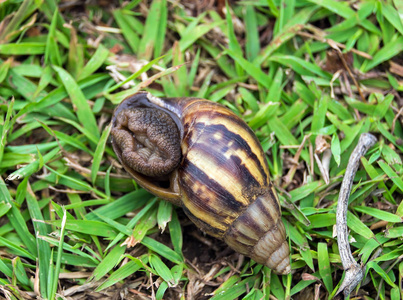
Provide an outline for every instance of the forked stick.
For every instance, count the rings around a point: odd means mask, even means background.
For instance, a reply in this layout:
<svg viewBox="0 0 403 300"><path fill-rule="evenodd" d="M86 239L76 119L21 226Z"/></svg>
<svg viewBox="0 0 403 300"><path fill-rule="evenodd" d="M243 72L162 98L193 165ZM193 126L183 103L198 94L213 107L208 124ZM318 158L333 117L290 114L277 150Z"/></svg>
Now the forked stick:
<svg viewBox="0 0 403 300"><path fill-rule="evenodd" d="M361 281L365 271L365 267L358 264L354 259L352 255L348 239L347 214L348 202L354 178L360 163L360 159L367 151L370 148L376 143L377 139L372 135L368 133L363 133L360 137L357 145L351 154L340 190L338 201L336 217L337 235L338 247L343 267L346 272L344 279L337 293L338 294L343 291L344 297L348 297L351 292Z"/></svg>

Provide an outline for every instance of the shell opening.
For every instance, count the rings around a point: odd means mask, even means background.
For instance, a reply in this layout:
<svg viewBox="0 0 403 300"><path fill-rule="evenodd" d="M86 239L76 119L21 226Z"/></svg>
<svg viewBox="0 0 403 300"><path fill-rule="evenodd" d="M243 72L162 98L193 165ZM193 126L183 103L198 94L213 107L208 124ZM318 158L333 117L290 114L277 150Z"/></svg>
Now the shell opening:
<svg viewBox="0 0 403 300"><path fill-rule="evenodd" d="M178 121L174 120L175 116L157 105L150 102L146 93L139 93L126 98L116 109L113 117L112 142L114 149L125 168L131 174L137 179L135 175L150 177L149 180L156 180L159 186L169 187L169 174L173 172L177 167L181 159L180 136L180 131L178 127Z"/></svg>

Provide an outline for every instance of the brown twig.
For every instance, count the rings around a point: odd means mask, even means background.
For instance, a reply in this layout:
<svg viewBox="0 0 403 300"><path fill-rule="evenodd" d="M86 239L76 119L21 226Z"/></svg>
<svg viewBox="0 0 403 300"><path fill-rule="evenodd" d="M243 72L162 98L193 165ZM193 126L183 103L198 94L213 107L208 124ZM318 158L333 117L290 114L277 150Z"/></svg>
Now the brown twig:
<svg viewBox="0 0 403 300"><path fill-rule="evenodd" d="M338 46L334 45L335 46L334 49L336 49L338 55L343 64L344 67L347 71L354 83L361 98L363 102L366 102L366 100L356 79L349 67L343 55L343 54ZM331 43L330 45L332 46Z"/></svg>
<svg viewBox="0 0 403 300"><path fill-rule="evenodd" d="M308 140L311 135L312 134L307 134L309 135L305 135L301 144L299 146L298 144L298 149L293 159L292 160L293 165L292 166L289 170L287 174L284 178L284 182L282 187L285 188L290 184L295 173L297 169L298 165L299 158L301 154L306 141Z"/></svg>
<svg viewBox="0 0 403 300"><path fill-rule="evenodd" d="M352 255L348 239L347 214L348 202L354 178L360 162L360 159L367 151L371 147L377 142L376 138L372 135L368 133L363 133L360 138L358 143L351 155L348 164L340 190L337 208L336 219L338 248L343 267L346 272L344 279L337 293L338 294L343 291L344 296L347 297L351 292L361 281L364 275L365 267L358 264L354 259Z"/></svg>
<svg viewBox="0 0 403 300"><path fill-rule="evenodd" d="M400 116L402 115L403 111L403 107L401 107L397 114L395 116L392 123L391 129L391 133L394 134L395 127L396 121L399 117Z"/></svg>
<svg viewBox="0 0 403 300"><path fill-rule="evenodd" d="M334 41L330 39L324 38L326 37L316 35L301 31L299 31L298 34L299 35L309 38L311 38L320 41L324 43L332 43L332 42L342 49L344 49L347 47L346 46L338 42ZM372 56L366 53L353 48L349 50L352 51L354 53L367 59L372 59ZM312 26L306 26L307 29L312 30Z"/></svg>

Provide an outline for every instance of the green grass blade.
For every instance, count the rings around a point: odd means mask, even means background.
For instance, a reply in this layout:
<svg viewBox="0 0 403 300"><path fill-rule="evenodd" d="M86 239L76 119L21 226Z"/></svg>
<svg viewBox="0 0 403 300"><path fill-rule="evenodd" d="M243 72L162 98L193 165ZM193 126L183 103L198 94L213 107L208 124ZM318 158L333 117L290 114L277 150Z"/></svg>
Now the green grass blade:
<svg viewBox="0 0 403 300"><path fill-rule="evenodd" d="M64 209L63 210L64 214L63 215L60 226L61 231L60 232L60 237L58 247L57 256L55 264L55 270L53 274L53 286L51 287L50 294L50 299L55 299L56 295L57 288L59 280L59 276L61 267L61 260L63 251L64 239L66 227L66 213ZM53 267L53 265L51 262L51 267Z"/></svg>
<svg viewBox="0 0 403 300"><path fill-rule="evenodd" d="M354 210L370 215L380 220L382 220L394 223L401 223L403 222L402 218L394 214L378 209L370 207L362 206L358 206L354 207Z"/></svg>
<svg viewBox="0 0 403 300"><path fill-rule="evenodd" d="M10 174L7 178L7 180L16 180L23 179L23 178L31 176L33 173L37 172L40 166L40 160L38 159L33 162L25 166ZM50 160L56 157L60 150L58 147L57 147L47 153L43 156L43 163L47 163Z"/></svg>
<svg viewBox="0 0 403 300"><path fill-rule="evenodd" d="M45 53L46 45L45 43L36 43L32 42L30 43L26 42L28 43L8 44L1 44L0 47L0 54L5 55L40 55Z"/></svg>
<svg viewBox="0 0 403 300"><path fill-rule="evenodd" d="M4 201L12 206L10 210L8 211L7 216L10 223L17 233L30 253L29 256L35 255L37 252L35 239L29 231L25 221L23 217L19 208L16 204L12 199L6 185L0 176L0 199L4 200Z"/></svg>
<svg viewBox="0 0 403 300"><path fill-rule="evenodd" d="M91 75L93 73L102 66L109 55L109 52L107 48L105 48L101 43L96 50L95 52L87 63L81 71L80 69L79 75L77 80L79 81L84 79Z"/></svg>
<svg viewBox="0 0 403 300"><path fill-rule="evenodd" d="M65 225L65 228L69 230L78 232L90 235L94 235L102 237L112 238L116 236L116 232L113 227L105 223L97 221L79 220L68 220ZM51 224L60 227L64 225L61 220L57 220L53 221L47 221Z"/></svg>
<svg viewBox="0 0 403 300"><path fill-rule="evenodd" d="M37 252L39 268L39 280L40 290L42 295L47 295L47 282L49 274L49 270L48 270L51 253L50 247L48 243L40 239L37 239ZM26 195L26 199L28 207L31 217L33 221L33 225L35 230L36 236L43 235L47 235L49 232L48 226L44 223L44 219L34 193L33 193L31 188L28 184L28 191ZM25 178L24 181L28 183L28 178Z"/></svg>
<svg viewBox="0 0 403 300"><path fill-rule="evenodd" d="M166 5L166 0L154 0L151 5L149 11L146 21L144 29L144 33L139 44L138 53L139 57L147 60L151 59L154 52L161 52L163 40L160 39L164 37L167 24ZM155 51L156 46L159 48ZM158 36L160 40L156 40ZM158 41L158 46L156 44Z"/></svg>
<svg viewBox="0 0 403 300"><path fill-rule="evenodd" d="M328 250L327 245L324 243L318 243L318 268L324 284L326 288L329 293L332 293L333 289L333 284L332 280L330 264Z"/></svg>
<svg viewBox="0 0 403 300"><path fill-rule="evenodd" d="M155 255L151 255L149 259L150 263L150 264L154 270L155 270L157 275L161 276L162 279L168 283L168 285L172 286L175 284L173 276L170 270L162 261L159 257Z"/></svg>
<svg viewBox="0 0 403 300"><path fill-rule="evenodd" d="M160 255L173 262L178 264L182 262L183 262L183 258L175 252L168 247L161 243L157 241L146 236L141 242L142 244Z"/></svg>
<svg viewBox="0 0 403 300"><path fill-rule="evenodd" d="M59 54L59 49L56 38L56 27L59 13L56 9L53 14L53 17L50 26L46 44L45 55L45 63L48 64L52 64L56 66L60 66L62 62L61 61L60 52Z"/></svg>
<svg viewBox="0 0 403 300"><path fill-rule="evenodd" d="M342 17L347 19L353 17L355 14L354 10L349 7L349 3L347 2L340 2L329 0L308 0L308 1L320 6L321 6Z"/></svg>
<svg viewBox="0 0 403 300"><path fill-rule="evenodd" d="M247 59L252 62L257 56L260 50L260 45L256 13L254 7L251 5L247 5L245 10L244 21L245 19L246 39L246 43L245 48Z"/></svg>
<svg viewBox="0 0 403 300"><path fill-rule="evenodd" d="M403 36L401 36L397 38L392 42L387 44L382 48L378 51L377 51L373 57L373 59L366 64L363 64L361 70L363 72L367 72L374 68L374 67L387 60L388 60L397 55L403 51Z"/></svg>
<svg viewBox="0 0 403 300"><path fill-rule="evenodd" d="M167 224L171 221L172 211L173 209L172 204L166 201L160 201L158 207L157 219L158 227L163 233L165 229Z"/></svg>
<svg viewBox="0 0 403 300"><path fill-rule="evenodd" d="M15 99L12 99L9 104L7 110L6 116L4 121L2 125L2 133L0 139L0 165L2 165L3 156L5 147L6 146L8 133L11 132L12 125L13 125L10 121L13 112L14 100Z"/></svg>
<svg viewBox="0 0 403 300"><path fill-rule="evenodd" d="M115 20L122 31L123 36L124 36L126 41L131 48L134 53L137 53L140 42L140 40L138 34L131 28L130 24L130 20L128 20L128 18L125 14L124 10L123 10L118 9L113 11L113 15Z"/></svg>
<svg viewBox="0 0 403 300"><path fill-rule="evenodd" d="M236 52L230 49L225 50L242 68L260 84L265 87L265 88L270 89L271 84L271 80L269 76L266 74L255 64L248 61Z"/></svg>
<svg viewBox="0 0 403 300"><path fill-rule="evenodd" d="M388 176L397 186L400 190L401 191L403 192L403 181L393 170L389 165L384 162L380 161L378 163L382 169Z"/></svg>
<svg viewBox="0 0 403 300"><path fill-rule="evenodd" d="M98 171L100 167L101 161L104 153L107 140L109 136L112 124L111 122L103 131L101 137L95 151L91 170L91 180L94 185L97 175Z"/></svg>
<svg viewBox="0 0 403 300"><path fill-rule="evenodd" d="M126 278L141 269L141 267L137 262L131 261L121 267L116 271L104 282L96 289L96 291L100 291ZM143 258L144 262L145 258Z"/></svg>
<svg viewBox="0 0 403 300"><path fill-rule="evenodd" d="M65 88L68 93L73 104L76 108L76 113L78 118L82 125L96 137L99 138L99 132L95 118L83 93L80 88L70 74L65 71L64 69L54 66L54 68L62 81Z"/></svg>
<svg viewBox="0 0 403 300"><path fill-rule="evenodd" d="M97 266L93 272L92 276L93 280L97 281L99 280L114 268L123 258L123 254L125 253L126 247L127 246L115 246L105 257L98 266Z"/></svg>

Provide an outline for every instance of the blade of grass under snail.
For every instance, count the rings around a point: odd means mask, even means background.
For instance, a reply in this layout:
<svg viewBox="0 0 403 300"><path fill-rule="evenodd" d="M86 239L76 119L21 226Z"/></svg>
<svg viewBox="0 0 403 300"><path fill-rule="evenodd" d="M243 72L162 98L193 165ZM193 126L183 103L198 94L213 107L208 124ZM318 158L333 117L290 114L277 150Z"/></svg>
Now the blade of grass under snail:
<svg viewBox="0 0 403 300"><path fill-rule="evenodd" d="M131 240L132 238L132 243L136 244L142 241L145 236L147 235L148 231L152 229L157 223L157 208L158 207L154 206L142 216L139 220L138 224L134 228L131 234L130 235Z"/></svg>
<svg viewBox="0 0 403 300"><path fill-rule="evenodd" d="M175 252L182 256L184 255L182 254L183 238L181 226L176 212L173 208L172 213L171 221L168 224L169 228L169 232L171 237L171 239Z"/></svg>
<svg viewBox="0 0 403 300"><path fill-rule="evenodd" d="M158 228L161 229L161 230L163 233L167 225L171 220L172 213L173 209L172 204L166 201L160 201L159 205L158 206L158 211L157 218Z"/></svg>
<svg viewBox="0 0 403 300"><path fill-rule="evenodd" d="M301 249L300 253L305 262L311 269L313 272L315 269L312 255L307 238L303 235L286 220L283 217L283 221L285 225L287 232L287 236Z"/></svg>

